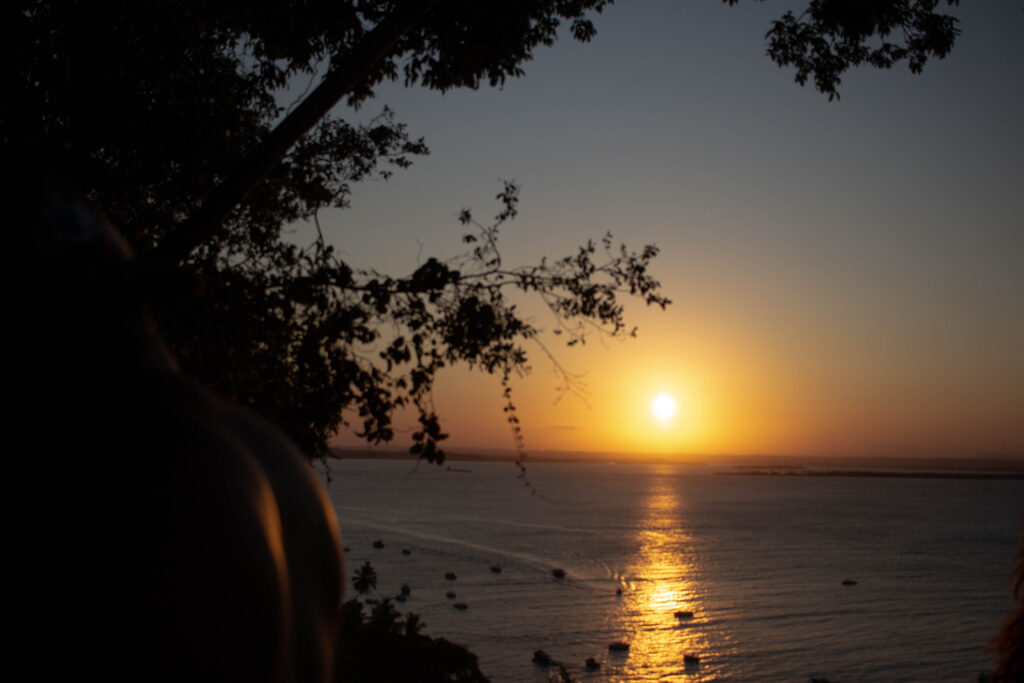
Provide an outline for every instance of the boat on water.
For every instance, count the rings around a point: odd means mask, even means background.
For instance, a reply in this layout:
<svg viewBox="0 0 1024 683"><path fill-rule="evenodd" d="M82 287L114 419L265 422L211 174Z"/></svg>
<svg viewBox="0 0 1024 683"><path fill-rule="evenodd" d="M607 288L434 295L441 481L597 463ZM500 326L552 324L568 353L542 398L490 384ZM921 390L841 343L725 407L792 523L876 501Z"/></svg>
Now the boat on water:
<svg viewBox="0 0 1024 683"><path fill-rule="evenodd" d="M560 579L565 578L566 572L560 568L556 568L552 570L553 577Z"/></svg>
<svg viewBox="0 0 1024 683"><path fill-rule="evenodd" d="M629 643L622 641L617 641L612 643L608 647L609 651L618 652L624 652L629 651L630 647Z"/></svg>

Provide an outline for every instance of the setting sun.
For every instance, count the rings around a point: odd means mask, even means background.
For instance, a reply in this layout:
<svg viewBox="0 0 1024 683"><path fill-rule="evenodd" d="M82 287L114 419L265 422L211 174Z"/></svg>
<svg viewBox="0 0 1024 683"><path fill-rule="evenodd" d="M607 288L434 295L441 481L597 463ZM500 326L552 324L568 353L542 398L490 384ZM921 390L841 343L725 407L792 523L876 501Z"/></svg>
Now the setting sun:
<svg viewBox="0 0 1024 683"><path fill-rule="evenodd" d="M665 424L676 414L677 406L675 399L667 393L663 392L656 396L651 403L651 412L661 423Z"/></svg>

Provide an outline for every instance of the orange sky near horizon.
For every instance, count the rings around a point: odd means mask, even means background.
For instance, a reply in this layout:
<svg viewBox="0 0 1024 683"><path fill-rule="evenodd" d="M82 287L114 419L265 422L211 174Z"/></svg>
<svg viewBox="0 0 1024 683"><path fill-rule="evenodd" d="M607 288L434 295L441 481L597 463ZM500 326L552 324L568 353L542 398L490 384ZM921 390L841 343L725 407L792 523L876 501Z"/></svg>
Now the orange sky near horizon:
<svg viewBox="0 0 1024 683"><path fill-rule="evenodd" d="M721 455L782 455L925 457L1024 456L1024 436L1018 406L1024 405L1020 385L1005 375L1001 388L952 370L942 375L877 367L871 372L846 361L843 350L822 346L816 354L792 353L783 340L759 338L756 344L747 343L749 330L712 330L670 310L650 315L664 319L641 328L637 339L594 341L584 348L552 349L567 370L581 373L582 393L559 391L564 380L539 350L533 349L531 374L513 381L513 396L529 450L674 455L712 460ZM442 446L453 449L513 449L513 441L503 413L499 378L451 368L441 374L435 390L435 403L450 437ZM653 398L665 391L678 402L677 414L665 425L650 410ZM392 446L407 447L414 422L407 416L395 420L400 429ZM350 446L362 444L351 436L338 442Z"/></svg>

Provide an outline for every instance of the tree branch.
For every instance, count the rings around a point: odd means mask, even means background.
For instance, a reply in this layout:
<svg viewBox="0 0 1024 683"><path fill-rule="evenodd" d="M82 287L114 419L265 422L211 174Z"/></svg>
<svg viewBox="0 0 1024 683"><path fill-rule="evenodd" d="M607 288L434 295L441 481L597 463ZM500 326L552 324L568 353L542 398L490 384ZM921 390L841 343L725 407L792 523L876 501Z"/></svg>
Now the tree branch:
<svg viewBox="0 0 1024 683"><path fill-rule="evenodd" d="M216 233L233 210L272 169L298 140L329 112L334 105L351 92L379 61L388 55L398 41L424 17L437 0L410 0L402 3L383 21L374 28L341 62L338 68L331 70L312 93L275 127L236 171L210 193L201 207L153 250L146 260L176 265L185 260L194 248Z"/></svg>

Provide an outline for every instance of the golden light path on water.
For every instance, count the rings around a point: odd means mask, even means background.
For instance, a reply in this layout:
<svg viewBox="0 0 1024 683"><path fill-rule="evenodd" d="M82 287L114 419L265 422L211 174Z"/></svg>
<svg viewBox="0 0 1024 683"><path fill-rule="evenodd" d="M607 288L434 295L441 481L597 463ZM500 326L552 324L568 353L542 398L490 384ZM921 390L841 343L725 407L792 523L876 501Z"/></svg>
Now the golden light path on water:
<svg viewBox="0 0 1024 683"><path fill-rule="evenodd" d="M628 674L623 680L713 680L716 667L707 636L707 615L702 613L696 561L691 535L682 520L685 510L673 485L674 476L655 477L647 496L644 516L639 525L637 562L629 569L629 581L616 617L625 627L631 645L628 654L624 654L620 670ZM686 655L698 656L700 662L686 662ZM676 617L677 612L694 614Z"/></svg>

